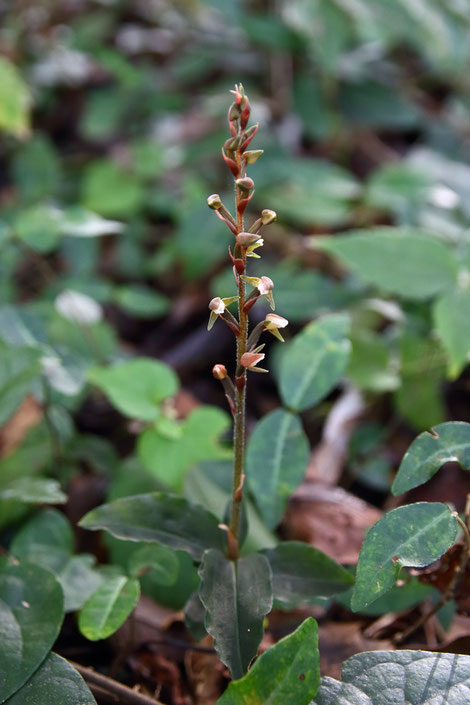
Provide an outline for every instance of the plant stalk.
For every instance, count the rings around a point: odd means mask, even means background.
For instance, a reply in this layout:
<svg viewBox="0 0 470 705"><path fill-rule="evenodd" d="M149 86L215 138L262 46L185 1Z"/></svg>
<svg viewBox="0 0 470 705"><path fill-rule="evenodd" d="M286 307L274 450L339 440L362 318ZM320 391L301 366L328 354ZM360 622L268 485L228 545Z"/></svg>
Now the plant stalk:
<svg viewBox="0 0 470 705"><path fill-rule="evenodd" d="M247 373L245 368L240 376L236 380L234 427L234 460L231 510L229 528L238 545L242 500L242 496L244 473L245 430L246 424L245 414L246 398L246 385ZM238 277L238 315L240 332L237 338L237 370L241 367L241 357L247 350L248 326L248 315L244 310L246 292L244 279ZM244 232L244 223L243 214L239 212L238 205L243 196L240 189L236 186L237 233ZM237 165L241 172L242 160L242 154L239 148L236 154ZM242 249L242 256L243 262L246 269L246 250Z"/></svg>

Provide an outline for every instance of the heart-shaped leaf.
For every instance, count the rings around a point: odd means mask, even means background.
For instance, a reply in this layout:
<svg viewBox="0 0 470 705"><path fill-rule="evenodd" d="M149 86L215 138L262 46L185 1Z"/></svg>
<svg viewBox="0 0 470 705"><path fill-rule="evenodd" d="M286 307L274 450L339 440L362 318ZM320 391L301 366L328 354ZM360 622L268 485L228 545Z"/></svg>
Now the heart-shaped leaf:
<svg viewBox="0 0 470 705"><path fill-rule="evenodd" d="M54 653L50 653L38 669L32 676L29 681L8 700L8 705L50 705L54 704L81 705L96 705L96 702L82 677L66 660Z"/></svg>
<svg viewBox="0 0 470 705"><path fill-rule="evenodd" d="M263 551L269 562L273 576L273 594L276 608L292 609L312 602L315 598L333 596L350 588L355 579L351 574L327 555L305 543L294 541L287 541L280 544L276 547Z"/></svg>
<svg viewBox="0 0 470 705"><path fill-rule="evenodd" d="M228 666L232 679L240 678L245 674L263 636L263 622L272 605L272 595L271 572L267 559L260 554L251 554L235 561L229 560L218 550L211 549L205 552L199 571L201 581L199 596L206 610L205 625L207 631L214 639L214 645L221 661Z"/></svg>
<svg viewBox="0 0 470 705"><path fill-rule="evenodd" d="M240 680L230 683L222 697L217 701L217 705L284 705L291 703L297 705L308 705L317 692L320 680L317 624L312 618L308 618L291 634L266 651L255 663L247 675Z"/></svg>
<svg viewBox="0 0 470 705"><path fill-rule="evenodd" d="M393 494L399 495L429 480L440 468L445 462L457 462L465 469L470 469L470 424L463 422L446 422L436 426L431 433L425 432L419 435L413 442L403 458L394 481L392 488Z"/></svg>
<svg viewBox="0 0 470 705"><path fill-rule="evenodd" d="M93 641L107 638L117 630L125 621L136 605L140 595L140 585L138 579L113 574L102 583L85 603L80 613L78 623L81 633L88 639Z"/></svg>
<svg viewBox="0 0 470 705"><path fill-rule="evenodd" d="M88 379L105 393L116 408L126 416L147 421L154 421L159 413L161 402L166 398L172 396L177 392L179 385L178 379L171 368L158 360L141 358L119 363L110 367L95 367L88 372Z"/></svg>
<svg viewBox="0 0 470 705"><path fill-rule="evenodd" d="M176 550L186 551L196 560L200 560L204 551L208 548L224 549L225 537L223 533L218 527L219 520L200 506L192 504L182 498L157 492L123 498L97 508L88 513L80 522L80 526L93 530L103 529L108 531L117 538L133 541L156 541Z"/></svg>
<svg viewBox="0 0 470 705"><path fill-rule="evenodd" d="M402 566L411 567L423 567L433 562L446 552L455 541L458 533L458 523L450 508L445 504L424 502L400 507L384 515L368 532L360 552L356 575L356 580L351 601L351 608L355 611L359 611L373 602L393 586Z"/></svg>
<svg viewBox="0 0 470 705"><path fill-rule="evenodd" d="M429 230L413 227L387 227L383 226L365 231L353 231L341 236L315 238L314 245L336 256L348 266L357 272L366 283L373 285L384 291L412 299L426 299L443 290L453 288L457 282L458 263L451 250Z"/></svg>
<svg viewBox="0 0 470 705"><path fill-rule="evenodd" d="M39 566L25 563L21 565L6 558L0 558L0 703L4 702L24 684L48 654L59 632L63 617L63 601L62 590L53 575Z"/></svg>
<svg viewBox="0 0 470 705"><path fill-rule="evenodd" d="M470 700L470 656L465 655L406 650L397 651L379 651L360 653L347 660L342 667L342 683L330 677L322 678L320 688L312 705L396 705L403 703L407 705L467 705Z"/></svg>
<svg viewBox="0 0 470 705"><path fill-rule="evenodd" d="M280 393L285 404L291 409L302 411L312 406L330 392L340 380L346 369L349 359L351 347L348 337L349 331L349 317L344 314L333 314L324 317L306 326L294 339L282 357L280 369Z"/></svg>
<svg viewBox="0 0 470 705"><path fill-rule="evenodd" d="M248 482L264 520L270 528L275 528L282 518L289 497L302 481L309 459L309 444L298 416L282 409L278 409L264 417L256 426L249 440L246 457L246 471Z"/></svg>

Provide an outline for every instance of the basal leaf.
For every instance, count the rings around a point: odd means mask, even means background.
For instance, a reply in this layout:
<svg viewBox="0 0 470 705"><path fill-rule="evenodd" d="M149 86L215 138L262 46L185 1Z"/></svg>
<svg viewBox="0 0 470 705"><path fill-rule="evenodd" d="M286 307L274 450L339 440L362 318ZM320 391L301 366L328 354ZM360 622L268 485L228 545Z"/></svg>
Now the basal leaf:
<svg viewBox="0 0 470 705"><path fill-rule="evenodd" d="M272 572L274 603L276 607L284 609L293 609L302 605L312 603L317 597L329 597L347 590L354 582L353 576L346 570L327 555L305 543L294 541L286 541L273 548L263 551L270 564Z"/></svg>
<svg viewBox="0 0 470 705"><path fill-rule="evenodd" d="M156 492L116 500L92 510L80 522L80 526L93 530L104 529L117 538L133 541L156 541L176 550L186 551L196 560L200 560L203 553L207 548L217 548L223 551L225 544L224 534L218 527L219 521L201 506L192 504L182 498L162 493Z"/></svg>
<svg viewBox="0 0 470 705"><path fill-rule="evenodd" d="M433 311L434 325L449 356L448 373L451 378L456 378L470 359L470 289L461 290L456 289L446 293L436 301Z"/></svg>
<svg viewBox="0 0 470 705"><path fill-rule="evenodd" d="M249 485L264 520L270 528L276 527L282 518L289 497L302 481L309 459L309 444L298 416L283 409L279 409L267 415L257 424L248 442L246 458L246 472Z"/></svg>
<svg viewBox="0 0 470 705"><path fill-rule="evenodd" d="M140 595L140 585L138 579L113 574L100 585L85 603L79 615L78 625L81 632L87 639L94 641L104 639L114 633L125 621L136 605Z"/></svg>
<svg viewBox="0 0 470 705"><path fill-rule="evenodd" d="M8 705L57 705L61 704L74 705L96 705L96 702L85 682L79 674L66 660L54 653L50 653L38 669L32 676L29 681L8 700Z"/></svg>
<svg viewBox="0 0 470 705"><path fill-rule="evenodd" d="M122 413L127 416L148 421L154 421L159 413L161 402L166 398L172 396L177 392L179 385L178 379L171 368L158 360L141 358L119 363L110 367L96 367L91 369L88 374L89 380L103 391L107 395L114 406Z"/></svg>
<svg viewBox="0 0 470 705"><path fill-rule="evenodd" d="M346 661L342 669L342 682L329 678L322 678L320 688L312 705L397 705L402 702L411 705L466 705L470 700L470 656L465 655L406 650L396 651L376 651L357 654Z"/></svg>
<svg viewBox="0 0 470 705"><path fill-rule="evenodd" d="M217 701L217 705L284 705L291 703L297 705L308 705L317 692L320 680L317 624L312 618L308 618L291 634L266 651L255 663L247 675L240 680L230 683L222 697Z"/></svg>
<svg viewBox="0 0 470 705"><path fill-rule="evenodd" d="M392 489L393 494L398 495L428 481L446 462L457 462L465 469L470 469L470 424L463 422L447 422L436 425L432 432L424 432L415 439L404 456L398 470Z"/></svg>
<svg viewBox="0 0 470 705"><path fill-rule="evenodd" d="M351 608L355 611L360 611L390 589L395 583L401 567L423 567L433 562L446 552L455 541L458 533L458 524L449 507L445 504L422 502L400 507L387 513L368 531L360 552L356 575L356 580L351 601Z"/></svg>
<svg viewBox="0 0 470 705"><path fill-rule="evenodd" d="M199 596L206 610L205 625L207 631L214 639L214 645L221 661L227 666L233 679L240 678L245 674L263 636L263 623L265 615L271 610L272 596L271 573L267 559L260 554L252 554L234 561L228 560L221 551L212 549L205 552L199 571L201 581Z"/></svg>
<svg viewBox="0 0 470 705"><path fill-rule="evenodd" d="M365 231L353 231L347 234L333 237L315 238L314 246L335 255L347 266L356 271L365 282L375 286L384 291L412 299L426 299L444 290L455 287L457 279L458 263L450 249L431 232L424 229L413 227L387 227L383 226Z"/></svg>
<svg viewBox="0 0 470 705"><path fill-rule="evenodd" d="M0 562L0 703L4 702L26 683L32 674L46 657L59 633L63 617L63 598L60 586L52 574L39 566L25 563L21 564L1 557Z"/></svg>
<svg viewBox="0 0 470 705"><path fill-rule="evenodd" d="M346 369L349 359L351 347L348 339L349 329L349 317L344 314L334 314L323 317L308 325L296 336L283 355L280 370L280 391L283 401L289 408L299 411L309 408L329 393L340 380Z"/></svg>

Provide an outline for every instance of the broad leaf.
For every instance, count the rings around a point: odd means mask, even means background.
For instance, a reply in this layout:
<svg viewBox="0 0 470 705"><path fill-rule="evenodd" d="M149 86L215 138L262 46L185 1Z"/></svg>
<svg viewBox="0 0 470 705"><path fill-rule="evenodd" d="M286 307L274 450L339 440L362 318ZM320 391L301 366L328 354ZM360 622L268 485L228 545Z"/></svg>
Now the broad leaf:
<svg viewBox="0 0 470 705"><path fill-rule="evenodd" d="M114 575L106 579L93 593L84 605L79 615L78 625L81 632L87 639L94 641L104 639L114 633L125 621L136 605L140 595L140 585L138 579L124 576Z"/></svg>
<svg viewBox="0 0 470 705"><path fill-rule="evenodd" d="M27 85L23 80L19 71L12 63L3 56L0 59L0 129L10 133L18 137L25 137L29 131L31 96Z"/></svg>
<svg viewBox="0 0 470 705"><path fill-rule="evenodd" d="M132 554L128 562L129 572L133 575L138 576L140 572L150 568L152 569L152 575L155 581L163 585L171 585L176 582L179 570L179 563L177 555L174 551L165 546L152 544L142 546L139 550Z"/></svg>
<svg viewBox="0 0 470 705"><path fill-rule="evenodd" d="M285 510L289 497L302 481L308 462L310 453L308 440L303 430L300 419L294 414L282 409L278 409L267 415L258 423L249 439L246 456L246 472L249 485L264 520L270 528L275 528L279 523Z"/></svg>
<svg viewBox="0 0 470 705"><path fill-rule="evenodd" d="M309 604L319 597L329 597L347 590L354 582L353 576L346 570L327 555L305 543L294 541L285 541L274 548L263 551L270 564L272 572L274 603L275 607L286 609L293 609L304 604Z"/></svg>
<svg viewBox="0 0 470 705"><path fill-rule="evenodd" d="M291 703L297 705L308 705L317 692L320 681L317 623L309 617L291 634L266 651L255 663L247 675L240 680L230 683L222 697L217 701L217 705L284 705Z"/></svg>
<svg viewBox="0 0 470 705"><path fill-rule="evenodd" d="M179 491L182 487L186 475L190 467L203 460L229 458L233 453L219 443L219 438L230 426L230 419L227 413L222 410L212 406L200 406L192 411L185 420L180 423L164 424L158 423L156 428L149 428L142 433L138 440L138 456L144 466L161 482L173 490Z"/></svg>
<svg viewBox="0 0 470 705"><path fill-rule="evenodd" d="M272 596L271 573L267 559L259 554L252 554L234 561L228 560L218 549L205 551L199 571L201 581L199 596L206 610L205 625L207 631L214 639L214 645L221 661L227 666L233 679L241 678L245 674L262 638L264 617L271 610Z"/></svg>
<svg viewBox="0 0 470 705"><path fill-rule="evenodd" d="M456 378L470 359L470 289L460 290L456 289L443 295L434 305L433 314L435 327L449 356L448 372L451 378Z"/></svg>
<svg viewBox="0 0 470 705"><path fill-rule="evenodd" d="M347 660L342 666L342 683L330 677L322 678L320 688L312 705L397 705L402 702L411 705L466 705L470 700L470 656L465 655L406 650L380 651L360 653Z"/></svg>
<svg viewBox="0 0 470 705"><path fill-rule="evenodd" d="M0 351L2 362L0 369L0 425L4 424L18 408L24 398L30 391L33 383L40 373L39 352L31 348L19 347L9 347L1 344Z"/></svg>
<svg viewBox="0 0 470 705"><path fill-rule="evenodd" d="M54 704L81 705L96 705L96 702L85 682L79 674L66 660L54 653L50 653L28 682L7 701L8 705L50 705Z"/></svg>
<svg viewBox="0 0 470 705"><path fill-rule="evenodd" d="M44 205L35 205L21 210L14 222L14 229L18 238L35 251L46 254L50 252L56 248L60 241L60 231L58 218L56 213L50 208Z"/></svg>
<svg viewBox="0 0 470 705"><path fill-rule="evenodd" d="M463 422L446 422L435 426L431 433L426 431L418 436L413 442L404 456L398 470L392 489L393 494L398 495L426 482L447 462L457 462L465 469L470 469L470 424Z"/></svg>
<svg viewBox="0 0 470 705"><path fill-rule="evenodd" d="M375 286L384 291L413 299L426 299L444 290L455 287L457 279L458 264L450 249L430 232L424 229L409 227L379 227L366 231L353 231L345 235L325 238L315 238L313 245L336 256L346 265L356 271L365 282Z"/></svg>
<svg viewBox="0 0 470 705"><path fill-rule="evenodd" d="M103 505L89 512L80 522L80 526L93 530L103 529L108 531L115 537L132 541L156 541L176 550L186 551L196 560L200 560L204 551L208 548L224 549L225 543L224 533L218 528L219 522L215 517L200 506L189 503L182 498L157 492L119 499L111 503Z"/></svg>
<svg viewBox="0 0 470 705"><path fill-rule="evenodd" d="M280 370L280 393L285 404L293 410L302 411L312 406L330 392L340 380L346 369L349 359L351 347L348 339L349 327L349 317L343 313L324 317L306 326L295 338L283 355Z"/></svg>
<svg viewBox="0 0 470 705"><path fill-rule="evenodd" d="M14 563L5 558L0 558L0 703L4 702L24 684L48 654L59 632L63 617L63 598L60 586L52 574L36 565Z"/></svg>
<svg viewBox="0 0 470 705"><path fill-rule="evenodd" d="M87 168L84 176L82 194L83 204L89 209L105 217L116 218L126 218L135 214L141 207L145 196L142 184L134 175L121 167L113 161L105 159L98 160L94 159Z"/></svg>
<svg viewBox="0 0 470 705"><path fill-rule="evenodd" d="M116 287L113 293L113 301L125 311L131 315L142 318L152 318L162 316L168 312L170 305L168 298L148 287L141 285L126 286Z"/></svg>
<svg viewBox="0 0 470 705"><path fill-rule="evenodd" d="M355 611L360 611L390 589L395 583L401 567L424 567L436 560L447 551L457 538L458 526L456 519L449 507L445 504L422 502L400 507L384 515L368 532L360 552L356 575L356 581L351 601L351 608Z"/></svg>
<svg viewBox="0 0 470 705"><path fill-rule="evenodd" d="M106 368L96 367L90 370L88 376L89 380L98 387L107 395L114 406L122 413L127 416L148 421L154 421L159 413L161 402L166 398L172 396L177 392L179 385L177 377L171 368L157 360L141 358L124 362Z"/></svg>
<svg viewBox="0 0 470 705"><path fill-rule="evenodd" d="M51 504L58 504L67 502L67 495L62 491L59 483L55 480L44 478L38 478L24 477L11 481L3 486L0 481L0 499L13 499L23 503L40 504L46 503Z"/></svg>

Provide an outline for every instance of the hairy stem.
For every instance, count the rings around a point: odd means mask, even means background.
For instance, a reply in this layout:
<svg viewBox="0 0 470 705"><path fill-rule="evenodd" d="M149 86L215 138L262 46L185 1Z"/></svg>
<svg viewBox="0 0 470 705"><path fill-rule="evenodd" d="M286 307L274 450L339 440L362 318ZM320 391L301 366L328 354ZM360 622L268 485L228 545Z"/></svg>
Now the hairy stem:
<svg viewBox="0 0 470 705"><path fill-rule="evenodd" d="M240 518L242 502L242 494L244 471L245 425L246 378L247 374L245 369L240 377L236 378L235 410L234 417L234 462L231 510L229 525L229 529L238 542L239 536ZM237 340L237 370L241 367L241 357L247 350L248 326L248 315L244 312L245 298L245 281L239 277L238 282L238 313L240 331ZM241 190L236 186L237 233L244 232L243 214L239 212L238 206L242 196ZM242 154L239 148L236 155L237 165L241 172L242 162ZM246 267L246 251L242 251L242 259Z"/></svg>

